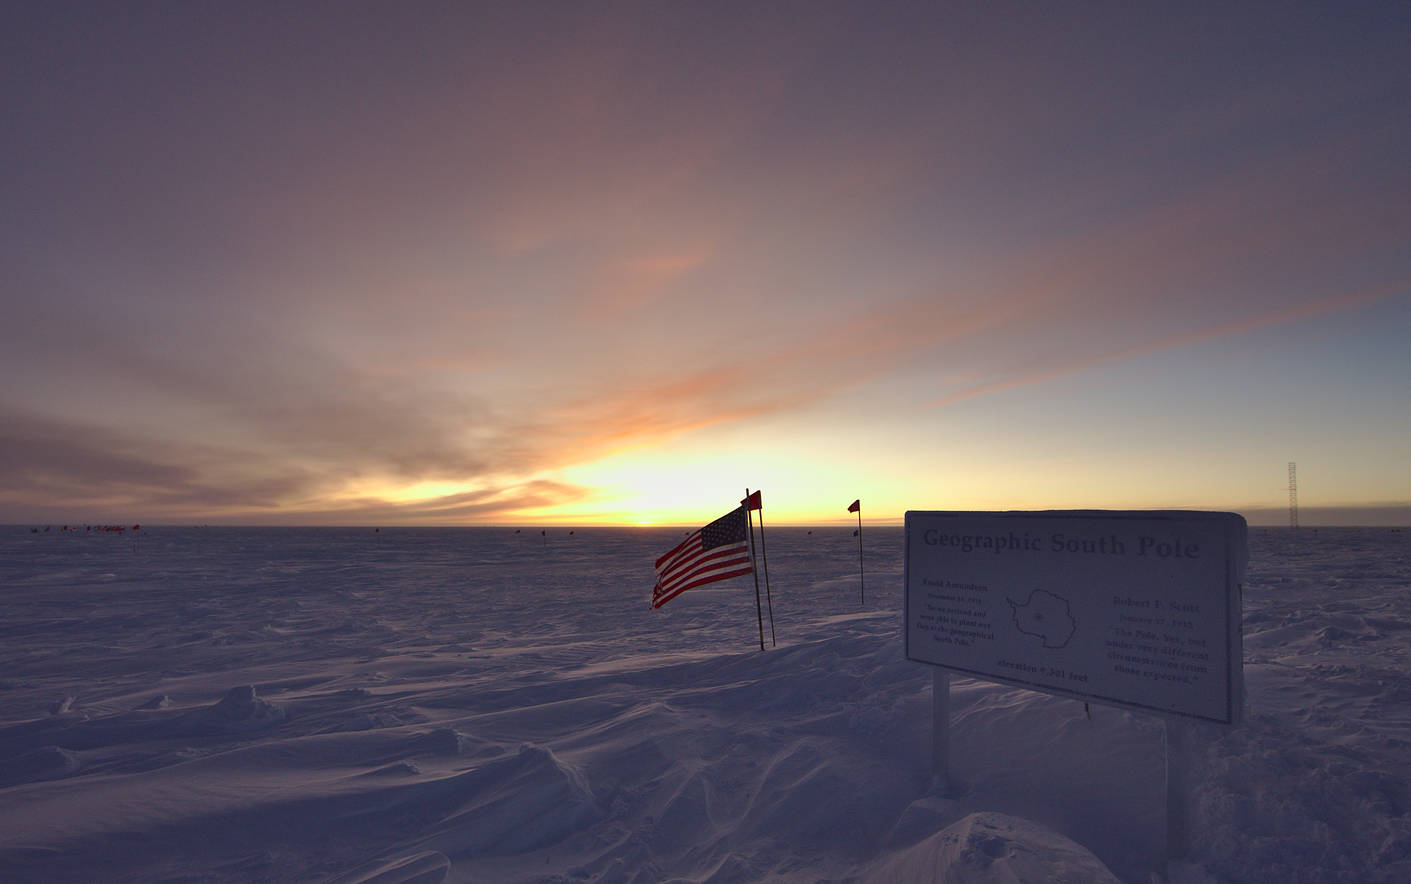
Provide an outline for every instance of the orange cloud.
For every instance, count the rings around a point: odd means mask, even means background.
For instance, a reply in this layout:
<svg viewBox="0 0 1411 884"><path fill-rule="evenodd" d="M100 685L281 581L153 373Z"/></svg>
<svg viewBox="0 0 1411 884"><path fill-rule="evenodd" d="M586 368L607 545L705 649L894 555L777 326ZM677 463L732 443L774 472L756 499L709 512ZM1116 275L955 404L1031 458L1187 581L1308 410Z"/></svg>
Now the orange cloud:
<svg viewBox="0 0 1411 884"><path fill-rule="evenodd" d="M1384 285L1303 304L1265 314L1191 331L1173 334L1106 352L1084 353L1070 358L1029 365L996 381L976 385L927 403L931 408L954 404L975 397L1038 383L1105 364L1196 344L1205 341L1247 333L1258 329L1349 309L1404 294L1411 289L1411 279L1403 279L1394 284Z"/></svg>
<svg viewBox="0 0 1411 884"><path fill-rule="evenodd" d="M697 244L672 250L620 260L598 268L595 279L589 286L581 311L585 317L615 321L621 314L644 308L663 295L670 285L703 265L711 257L713 246L706 244Z"/></svg>

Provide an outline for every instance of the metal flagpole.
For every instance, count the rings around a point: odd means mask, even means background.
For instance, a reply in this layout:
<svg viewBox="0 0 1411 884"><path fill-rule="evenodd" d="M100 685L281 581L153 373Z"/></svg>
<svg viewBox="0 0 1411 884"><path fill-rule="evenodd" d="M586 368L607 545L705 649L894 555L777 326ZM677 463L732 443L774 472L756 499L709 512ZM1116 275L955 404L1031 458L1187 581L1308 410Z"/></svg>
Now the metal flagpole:
<svg viewBox="0 0 1411 884"><path fill-rule="evenodd" d="M860 595L861 605L865 607L865 576L863 562L862 526L860 501L859 499L857 508L858 522L858 528L857 532L859 548L860 590Z"/></svg>
<svg viewBox="0 0 1411 884"><path fill-rule="evenodd" d="M766 598L771 624L771 638L772 646L777 647L777 640L775 636L774 620L772 610L772 601L767 564L767 547L765 542L764 523L762 511L762 499L759 510L761 514L760 523L760 535L761 557L764 565ZM747 499L749 494L747 489Z"/></svg>
<svg viewBox="0 0 1411 884"><path fill-rule="evenodd" d="M759 586L759 570L755 550L753 521L748 503L749 491L747 487L746 492L746 500L743 505L746 510L749 525L751 560L756 593L757 613L759 624L759 639L761 652L765 650L763 635L761 604Z"/></svg>

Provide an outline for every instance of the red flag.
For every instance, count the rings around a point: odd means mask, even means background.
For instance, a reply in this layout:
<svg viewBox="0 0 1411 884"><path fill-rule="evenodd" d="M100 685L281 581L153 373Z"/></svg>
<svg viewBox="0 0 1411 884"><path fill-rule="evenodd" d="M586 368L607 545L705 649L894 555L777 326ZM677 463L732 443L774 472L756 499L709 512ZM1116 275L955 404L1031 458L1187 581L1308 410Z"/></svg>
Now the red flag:
<svg viewBox="0 0 1411 884"><path fill-rule="evenodd" d="M860 498L851 503L848 508L848 512L860 512Z"/></svg>
<svg viewBox="0 0 1411 884"><path fill-rule="evenodd" d="M751 511L762 509L762 504L761 491L756 490L740 502L742 506Z"/></svg>
<svg viewBox="0 0 1411 884"><path fill-rule="evenodd" d="M702 585L753 572L748 549L746 511L742 506L689 535L684 541L655 561L656 583L653 593L652 608L658 608L685 591Z"/></svg>

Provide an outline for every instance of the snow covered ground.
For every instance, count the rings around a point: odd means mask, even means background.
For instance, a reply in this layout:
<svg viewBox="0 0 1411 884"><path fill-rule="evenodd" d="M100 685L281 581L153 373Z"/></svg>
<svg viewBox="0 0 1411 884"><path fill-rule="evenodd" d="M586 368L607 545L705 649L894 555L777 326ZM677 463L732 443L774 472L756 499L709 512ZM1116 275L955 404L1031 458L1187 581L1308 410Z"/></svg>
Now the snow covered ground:
<svg viewBox="0 0 1411 884"><path fill-rule="evenodd" d="M953 784L944 792L930 780L930 669L902 659L902 530L867 527L866 607L859 606L856 542L848 529L769 528L767 537L777 648L759 652L753 582L747 577L689 592L656 612L649 609L653 560L680 538L680 530L413 530L150 528L134 533L30 532L28 525L0 531L0 881L398 881L931 880L947 869L952 881L1048 880L1149 882L1163 867L1162 723L1152 718L986 683L958 679L953 686ZM1247 723L1234 731L1191 726L1192 863L1173 871L1180 882L1411 881L1411 533L1382 529L1253 529L1245 604Z"/></svg>

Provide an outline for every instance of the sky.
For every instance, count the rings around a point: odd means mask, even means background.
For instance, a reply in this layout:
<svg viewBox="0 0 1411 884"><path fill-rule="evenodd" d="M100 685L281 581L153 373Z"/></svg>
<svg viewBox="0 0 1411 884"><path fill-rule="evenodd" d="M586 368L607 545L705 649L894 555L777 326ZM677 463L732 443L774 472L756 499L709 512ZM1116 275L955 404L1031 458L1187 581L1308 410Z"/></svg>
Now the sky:
<svg viewBox="0 0 1411 884"><path fill-rule="evenodd" d="M1411 524L1411 5L1385 4L628 3L13 3L0 12L0 523L702 525L760 488L770 524L847 524L854 498L867 521L898 521L906 510L1209 509L1243 512L1252 523L1288 524L1288 464L1296 461L1302 524Z"/></svg>

